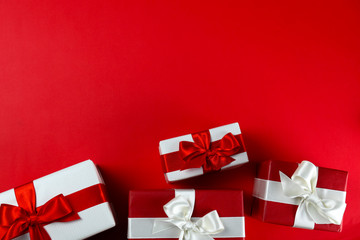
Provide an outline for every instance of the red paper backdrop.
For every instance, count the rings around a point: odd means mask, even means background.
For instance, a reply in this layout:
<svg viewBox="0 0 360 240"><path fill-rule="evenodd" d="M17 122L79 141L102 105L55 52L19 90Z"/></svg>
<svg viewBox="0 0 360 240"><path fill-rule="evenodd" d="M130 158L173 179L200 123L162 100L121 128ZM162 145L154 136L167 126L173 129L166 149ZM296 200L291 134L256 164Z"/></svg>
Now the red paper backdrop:
<svg viewBox="0 0 360 240"><path fill-rule="evenodd" d="M202 1L27 1L13 0L0 2L0 192L89 158L93 159L101 168L119 219L119 226L92 239L125 239L127 227L127 197L129 189L143 189L181 187L192 188L241 188L245 191L247 212L255 172L254 163L269 159L296 161L307 159L321 166L349 170L348 195L348 207L344 217L344 228L342 233L303 230L263 223L250 217L246 217L246 239L341 239L360 239L360 213L360 147L360 1ZM165 183L159 159L158 144L160 140L229 123L239 121L252 164L233 170L189 180L172 186Z"/></svg>

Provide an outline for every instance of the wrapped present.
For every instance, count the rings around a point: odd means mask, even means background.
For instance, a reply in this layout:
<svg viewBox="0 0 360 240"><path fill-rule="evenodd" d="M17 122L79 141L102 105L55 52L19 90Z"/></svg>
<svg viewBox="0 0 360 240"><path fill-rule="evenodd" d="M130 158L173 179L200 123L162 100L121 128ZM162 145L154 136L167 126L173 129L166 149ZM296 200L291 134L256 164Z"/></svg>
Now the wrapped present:
<svg viewBox="0 0 360 240"><path fill-rule="evenodd" d="M342 226L342 220L346 205L345 201L346 197L346 190L348 173L344 171L320 167L316 167L312 162L304 161L299 164L295 163L278 161L267 161L260 164L254 184L254 202L252 211L252 215L266 222L302 228L341 232Z"/></svg>
<svg viewBox="0 0 360 240"><path fill-rule="evenodd" d="M245 148L240 128L238 123L231 124L195 133L160 141L159 148L162 161L163 170L167 181L171 182L202 175L205 173L215 171L236 167L248 162L248 157Z"/></svg>
<svg viewBox="0 0 360 240"><path fill-rule="evenodd" d="M91 236L115 226L115 222L113 214L107 198L104 183L95 165L91 160L88 160L51 174L10 190L0 193L0 239L28 239L35 240L64 239L68 240L75 239L83 239Z"/></svg>
<svg viewBox="0 0 360 240"><path fill-rule="evenodd" d="M173 239L196 240L227 239L244 239L245 235L244 221L243 200L242 190L180 190L176 189L174 190L134 191L130 191L129 199L128 239Z"/></svg>

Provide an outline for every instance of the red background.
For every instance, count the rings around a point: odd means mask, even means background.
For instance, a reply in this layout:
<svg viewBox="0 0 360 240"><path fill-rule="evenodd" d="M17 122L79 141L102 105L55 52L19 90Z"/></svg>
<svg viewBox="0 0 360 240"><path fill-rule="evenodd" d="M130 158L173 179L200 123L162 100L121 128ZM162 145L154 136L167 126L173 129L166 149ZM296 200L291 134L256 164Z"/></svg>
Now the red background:
<svg viewBox="0 0 360 240"><path fill-rule="evenodd" d="M360 1L349 1L150 1L30 1L10 0L0 2L0 159L1 163L0 192L89 158L93 159L101 168L119 219L118 226L92 239L125 239L127 226L127 197L129 189L143 189L181 187L194 188L241 188L245 190L247 212L255 170L254 163L270 159L293 161L310 160L318 165L349 171L348 193L343 232L335 233L299 229L263 223L246 216L246 231L247 239L351 239L360 239L360 213L360 153L359 149L360 137ZM158 141L165 139L230 123L240 122L250 159L253 163L238 169L188 180L171 186L165 183L158 154Z"/></svg>

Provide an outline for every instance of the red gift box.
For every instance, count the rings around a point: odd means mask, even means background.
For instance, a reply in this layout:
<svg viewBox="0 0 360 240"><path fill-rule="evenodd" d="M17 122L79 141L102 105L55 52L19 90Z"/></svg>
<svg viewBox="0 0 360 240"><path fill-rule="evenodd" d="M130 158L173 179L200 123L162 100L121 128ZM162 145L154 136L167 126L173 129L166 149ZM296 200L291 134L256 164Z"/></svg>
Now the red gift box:
<svg viewBox="0 0 360 240"><path fill-rule="evenodd" d="M244 222L243 199L243 195L241 190L176 190L130 191L129 198L128 238L129 239L178 239L182 230L174 226L164 231L154 234L153 230L155 222L161 220L169 220L168 216L164 210L164 205L180 196L188 196L193 195L194 203L193 210L191 218L191 222L195 222L212 211L216 210L224 226L224 230L216 235L209 235L215 239L244 239L245 235Z"/></svg>
<svg viewBox="0 0 360 240"><path fill-rule="evenodd" d="M254 184L254 201L251 215L265 222L290 226L312 229L341 232L342 226L342 222L339 224L321 224L313 223L307 226L299 226L295 224L296 220L296 216L299 204L299 199L291 199L284 195L280 178L280 171L290 178L297 169L299 165L298 163L278 161L267 161L260 164ZM318 178L316 186L316 191L319 196L323 195L330 196L338 201L345 203L348 172L344 171L320 167L318 167Z"/></svg>

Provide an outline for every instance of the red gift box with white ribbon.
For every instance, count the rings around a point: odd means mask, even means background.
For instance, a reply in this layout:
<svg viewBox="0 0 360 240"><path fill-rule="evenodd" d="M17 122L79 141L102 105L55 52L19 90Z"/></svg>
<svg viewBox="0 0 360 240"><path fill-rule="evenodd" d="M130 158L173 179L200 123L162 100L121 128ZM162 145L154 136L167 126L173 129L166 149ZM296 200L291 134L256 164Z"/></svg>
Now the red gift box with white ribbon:
<svg viewBox="0 0 360 240"><path fill-rule="evenodd" d="M69 240L76 239L84 239L115 226L115 222L112 210L108 201L104 183L100 174L96 166L90 159L72 166L35 180L31 182L7 191L0 193L0 239L29 239L34 240L65 239Z"/></svg>
<svg viewBox="0 0 360 240"><path fill-rule="evenodd" d="M342 222L343 216L346 206L346 192L348 172L329 168L318 167L308 161L304 161L299 164L298 163L278 161L267 161L260 164L254 184L254 189L253 194L254 198L254 202L252 210L252 215L265 222L309 229L341 232L342 228Z"/></svg>
<svg viewBox="0 0 360 240"><path fill-rule="evenodd" d="M235 240L244 239L245 235L243 203L243 196L241 190L210 190L176 189L174 190L158 190L130 191L129 199L128 239L184 239L188 240L193 239L199 240L210 239L227 239Z"/></svg>
<svg viewBox="0 0 360 240"><path fill-rule="evenodd" d="M248 158L244 144L240 128L238 123L234 123L195 133L160 141L159 146L163 169L167 181L171 182L185 179L201 175L205 173L210 172L233 168L248 162Z"/></svg>

